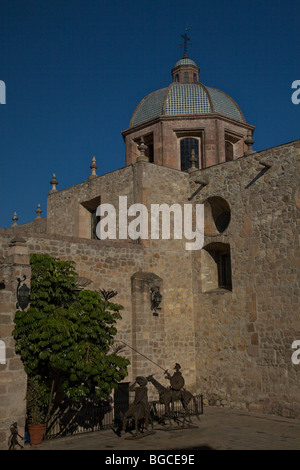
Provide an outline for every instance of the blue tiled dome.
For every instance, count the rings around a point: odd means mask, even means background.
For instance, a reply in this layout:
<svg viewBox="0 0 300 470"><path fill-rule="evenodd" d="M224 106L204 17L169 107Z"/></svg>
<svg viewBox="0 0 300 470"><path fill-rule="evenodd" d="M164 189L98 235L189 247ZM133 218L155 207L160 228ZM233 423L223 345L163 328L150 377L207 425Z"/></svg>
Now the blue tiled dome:
<svg viewBox="0 0 300 470"><path fill-rule="evenodd" d="M199 82L191 83L178 83L174 81L169 87L160 89L148 95L139 103L134 112L130 123L130 127L136 126L161 115L183 115L196 114L219 113L224 115L245 122L244 117L236 102L225 93L214 88L208 87ZM184 58L175 63L173 70L178 66L193 65L197 67L196 63L192 60L188 58Z"/></svg>

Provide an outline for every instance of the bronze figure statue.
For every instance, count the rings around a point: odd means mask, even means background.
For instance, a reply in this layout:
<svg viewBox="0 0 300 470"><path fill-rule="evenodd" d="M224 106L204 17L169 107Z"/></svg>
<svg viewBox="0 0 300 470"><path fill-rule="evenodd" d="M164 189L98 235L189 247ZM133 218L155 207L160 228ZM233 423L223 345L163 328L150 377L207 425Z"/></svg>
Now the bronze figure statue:
<svg viewBox="0 0 300 470"><path fill-rule="evenodd" d="M187 421L191 422L189 407L191 401L193 401L196 413L197 419L199 419L199 413L196 398L189 391L184 389L185 382L183 377L180 371L181 367L177 362L175 366L175 373L171 376L168 371L169 370L165 371L166 379L170 380L170 387L166 387L156 380L153 376L153 374L147 377L147 380L153 384L158 391L159 395L159 402L165 406L165 417L170 420L172 418L178 421L177 417L174 410L174 404L177 400L181 401L183 408L183 421L182 426L184 426Z"/></svg>
<svg viewBox="0 0 300 470"><path fill-rule="evenodd" d="M8 440L8 450L15 450L15 447L18 445L22 450L23 448L23 446L18 442L18 438L19 436L22 440L24 438L19 434L17 424L17 422L15 422L10 426L10 430L11 434Z"/></svg>
<svg viewBox="0 0 300 470"><path fill-rule="evenodd" d="M139 433L139 423L144 420L144 427L146 431L148 430L150 411L150 406L148 402L148 398L147 379L144 377L138 376L133 384L129 387L129 391L135 391L135 398L132 404L129 405L129 409L125 414L123 418L122 425L122 431L125 431L129 419L132 418L135 424L135 435L137 436Z"/></svg>
<svg viewBox="0 0 300 470"><path fill-rule="evenodd" d="M177 391L183 389L185 382L181 372L180 371L181 367L180 364L176 363L174 369L176 372L171 376L167 369L165 372L166 379L170 380L170 385L172 390Z"/></svg>

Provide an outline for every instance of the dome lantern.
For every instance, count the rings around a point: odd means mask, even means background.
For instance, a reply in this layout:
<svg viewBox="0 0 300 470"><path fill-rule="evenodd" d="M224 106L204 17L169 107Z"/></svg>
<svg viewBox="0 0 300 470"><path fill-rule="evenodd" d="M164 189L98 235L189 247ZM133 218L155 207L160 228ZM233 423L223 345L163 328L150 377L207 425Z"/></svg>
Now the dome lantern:
<svg viewBox="0 0 300 470"><path fill-rule="evenodd" d="M186 57L178 61L173 68L172 71L173 82L178 83L195 83L199 82L199 73L200 69L194 61Z"/></svg>

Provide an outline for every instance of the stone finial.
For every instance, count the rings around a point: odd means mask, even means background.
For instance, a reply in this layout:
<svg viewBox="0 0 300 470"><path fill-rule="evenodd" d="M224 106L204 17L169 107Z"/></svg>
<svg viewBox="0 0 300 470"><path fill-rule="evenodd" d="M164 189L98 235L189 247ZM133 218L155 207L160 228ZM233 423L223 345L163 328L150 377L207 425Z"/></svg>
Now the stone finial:
<svg viewBox="0 0 300 470"><path fill-rule="evenodd" d="M189 160L189 161L191 164L190 168L188 170L189 174L190 173L197 170L196 166L197 160L197 159L195 155L195 151L193 148L191 152L191 156Z"/></svg>
<svg viewBox="0 0 300 470"><path fill-rule="evenodd" d="M145 153L147 149L147 147L144 142L144 138L142 137L141 137L139 146L138 147L139 152L140 150L140 154L137 158L137 162L143 161L145 162L149 162L149 158L145 155Z"/></svg>
<svg viewBox="0 0 300 470"><path fill-rule="evenodd" d="M92 165L91 163L90 167L92 171L92 173L89 177L89 179L91 179L97 176L96 174L96 170L98 167L96 164L96 159L94 155L92 159Z"/></svg>
<svg viewBox="0 0 300 470"><path fill-rule="evenodd" d="M57 191L56 185L57 187L58 183L58 182L56 178L56 176L53 172L52 180L50 182L51 186L52 184L52 189L49 191L52 192Z"/></svg>
<svg viewBox="0 0 300 470"><path fill-rule="evenodd" d="M14 223L13 223L11 227L16 227L18 225L17 222L18 220L17 213L15 212L12 219Z"/></svg>
<svg viewBox="0 0 300 470"><path fill-rule="evenodd" d="M254 140L253 140L251 131L249 130L247 134L247 138L245 140L245 144L246 144L248 148L244 155L249 155L253 153L252 146L254 144Z"/></svg>
<svg viewBox="0 0 300 470"><path fill-rule="evenodd" d="M37 209L35 212L37 213L37 217L34 219L36 220L41 218L41 215L42 211L40 207L40 204L38 204Z"/></svg>

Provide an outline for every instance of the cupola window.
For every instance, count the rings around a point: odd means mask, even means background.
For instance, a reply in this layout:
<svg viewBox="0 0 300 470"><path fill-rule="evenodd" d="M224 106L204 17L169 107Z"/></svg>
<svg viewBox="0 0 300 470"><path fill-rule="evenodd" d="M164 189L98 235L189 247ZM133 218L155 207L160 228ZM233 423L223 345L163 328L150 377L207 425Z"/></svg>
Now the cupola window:
<svg viewBox="0 0 300 470"><path fill-rule="evenodd" d="M232 161L234 158L234 148L232 143L228 141L225 141L225 160L228 161Z"/></svg>
<svg viewBox="0 0 300 470"><path fill-rule="evenodd" d="M196 151L195 152L195 157L197 161L195 164L198 169L199 167L199 141L198 139L187 137L189 138L185 138L181 139L180 144L181 169L183 171L187 171L190 167L191 166L190 159L192 154L192 150Z"/></svg>
<svg viewBox="0 0 300 470"><path fill-rule="evenodd" d="M143 139L144 149L144 155L148 158L150 163L154 163L154 138L153 133L149 133L138 138L134 141L135 143L135 147L134 152L138 158L139 154L140 156L140 151L141 151L139 147L141 143L141 138Z"/></svg>

